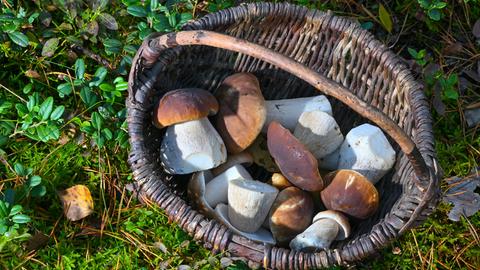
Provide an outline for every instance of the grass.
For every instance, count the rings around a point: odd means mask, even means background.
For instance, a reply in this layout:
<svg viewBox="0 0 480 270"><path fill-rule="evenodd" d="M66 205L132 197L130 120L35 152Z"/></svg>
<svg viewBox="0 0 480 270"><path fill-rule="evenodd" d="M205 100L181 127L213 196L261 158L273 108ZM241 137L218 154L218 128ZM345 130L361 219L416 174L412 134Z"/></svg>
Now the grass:
<svg viewBox="0 0 480 270"><path fill-rule="evenodd" d="M123 187L133 179L127 164L128 144L126 134L124 100L126 96L125 85L118 77L125 79L133 56L142 39L152 32L178 30L186 20L233 5L233 1L168 0L163 6L154 1L113 1L108 6L102 1L77 2L59 1L18 1L2 0L0 18L0 60L3 66L0 79L0 160L4 166L0 167L0 192L5 195L10 188L18 192L28 184L27 177L19 176L15 169L17 162L33 169L32 174L40 176L47 193L39 198L32 195L14 202L23 206L23 213L31 217L31 222L19 225L16 231L33 235L20 241L0 235L0 243L7 241L0 253L0 269L172 269L184 264L199 269L219 269L222 255L213 255L196 243L153 205L140 205ZM446 176L465 175L480 165L480 138L476 128L466 128L462 109L479 101L479 83L469 77L465 70L475 70L480 58L480 42L470 33L476 18L480 18L480 4L477 0L448 2L447 7L422 6L421 0L383 1L384 11L380 19L378 2L372 1L313 1L297 0L296 3L323 10L330 9L339 15L353 17L396 53L408 60L418 79L425 83L425 91L431 102L438 157ZM409 231L376 256L359 264L360 269L480 269L480 213L455 223L447 218L451 206L441 203L435 213L421 226ZM95 213L80 222L69 222L64 216L57 192L76 184L86 185L93 194ZM62 117L45 116L49 97L53 99L52 109L63 105ZM244 263L235 263L229 269L249 269ZM434 99L436 95L445 107L444 113ZM41 246L33 251L26 248L33 243ZM438 64L438 71L432 75L429 68ZM16 104L22 104L28 109L23 112ZM47 235L46 241L35 233ZM447 184L443 183L442 190L448 190Z"/></svg>

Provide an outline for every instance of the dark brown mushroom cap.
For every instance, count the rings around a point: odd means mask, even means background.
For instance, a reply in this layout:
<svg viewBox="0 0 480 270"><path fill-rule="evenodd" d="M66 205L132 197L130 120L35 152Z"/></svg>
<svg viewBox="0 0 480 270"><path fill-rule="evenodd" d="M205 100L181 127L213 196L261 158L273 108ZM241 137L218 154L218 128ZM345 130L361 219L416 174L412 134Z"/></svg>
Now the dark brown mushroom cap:
<svg viewBox="0 0 480 270"><path fill-rule="evenodd" d="M217 101L211 93L205 90L196 88L186 88L184 89L179 89L168 92L162 97L156 107L155 106L153 117L154 123L157 127L161 128L176 124L199 119L218 113L219 106Z"/></svg>
<svg viewBox="0 0 480 270"><path fill-rule="evenodd" d="M364 219L372 215L377 209L379 205L379 195L374 185L370 182L361 174L352 170L338 170L325 175L326 183L331 182L321 193L321 197L324 204L327 209L340 211L346 214L360 219Z"/></svg>
<svg viewBox="0 0 480 270"><path fill-rule="evenodd" d="M318 164L316 159L306 147L285 128L278 122L274 121L269 124L267 135L267 143L270 154L271 154L283 175L294 185L304 190L311 191L318 191L322 190L324 186L323 181L318 169Z"/></svg>
<svg viewBox="0 0 480 270"><path fill-rule="evenodd" d="M217 90L216 95L220 104L219 111L215 118L215 125L225 144L228 152L235 154L241 152L251 145L261 131L266 119L266 112L265 101L260 88L258 80L253 74L247 73L237 73L226 78Z"/></svg>
<svg viewBox="0 0 480 270"><path fill-rule="evenodd" d="M281 244L286 244L298 234L302 232L311 224L314 208L313 201L310 194L296 187L288 187L281 191L277 196L273 204L269 214L270 218L270 229L275 239Z"/></svg>

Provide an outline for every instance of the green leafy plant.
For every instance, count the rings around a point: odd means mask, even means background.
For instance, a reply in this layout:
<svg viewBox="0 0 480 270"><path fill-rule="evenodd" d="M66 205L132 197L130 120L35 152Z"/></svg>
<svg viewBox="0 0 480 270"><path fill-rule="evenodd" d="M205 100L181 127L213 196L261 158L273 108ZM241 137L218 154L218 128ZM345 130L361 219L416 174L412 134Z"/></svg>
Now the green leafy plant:
<svg viewBox="0 0 480 270"><path fill-rule="evenodd" d="M20 6L18 12L14 10L7 7L2 7L0 15L0 32L6 34L7 37L17 45L21 47L27 47L29 44L29 40L28 36L24 34L21 30L21 26L28 24L32 24L37 17L40 16L38 12L33 13L29 16L27 16L26 10ZM0 42L6 38L0 35L0 36Z"/></svg>
<svg viewBox="0 0 480 270"><path fill-rule="evenodd" d="M433 20L434 21L440 21L443 15L442 16L442 11L446 6L447 8L447 3L442 1L443 0L417 0L419 4L425 11L429 18Z"/></svg>
<svg viewBox="0 0 480 270"><path fill-rule="evenodd" d="M60 135L60 126L63 122L62 116L65 109L63 105L55 106L54 103L53 97L50 96L43 100L41 100L39 93L36 92L29 96L26 104L18 103L15 105L18 115L17 123L20 125L11 136L12 137L16 135L21 134L38 141L46 142L52 139L58 139Z"/></svg>
<svg viewBox="0 0 480 270"><path fill-rule="evenodd" d="M421 51L416 51L416 50L412 48L408 48L408 51L409 53L419 65L423 67L424 66L427 64L426 56L426 50L424 49L419 50Z"/></svg>

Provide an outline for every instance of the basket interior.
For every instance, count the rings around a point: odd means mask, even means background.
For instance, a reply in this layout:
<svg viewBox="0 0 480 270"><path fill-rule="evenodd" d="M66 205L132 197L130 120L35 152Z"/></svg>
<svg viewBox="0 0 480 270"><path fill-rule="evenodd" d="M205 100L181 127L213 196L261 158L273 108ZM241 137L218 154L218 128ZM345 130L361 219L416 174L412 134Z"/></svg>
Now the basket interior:
<svg viewBox="0 0 480 270"><path fill-rule="evenodd" d="M279 14L265 17L251 15L246 19L215 24L204 21L186 27L192 29L201 28L223 33L251 41L273 49L309 66L328 77L342 84L362 99L383 111L403 128L409 135L414 136L413 122L407 98L408 89L392 71L392 66L386 66L385 55L371 48L371 42L361 41L361 35L343 32L352 22L344 19L344 25L329 25L329 15L319 12L314 14L309 11L303 10L309 14ZM290 74L252 57L220 49L201 46L171 48L161 55L159 61L163 67L158 75L150 94L150 112L154 103L166 92L177 88L193 87L202 88L214 92L224 78L236 72L252 72L259 79L265 99L281 99L312 96L321 94L308 84ZM341 247L361 235L369 233L380 220L393 213L400 203L409 203L402 200L404 194L412 189L411 177L412 171L411 166L395 142L389 140L397 153L397 159L394 168L376 184L380 197L380 207L376 214L365 220L351 220L353 233L350 238L340 242L334 242L332 248ZM330 97L334 116L345 136L351 128L368 121L341 103ZM157 170L162 170L159 156L160 144L164 131L156 129L151 123L151 119L146 119L144 134L150 157ZM190 175L182 176L167 176L165 180L176 194L185 198L185 189ZM269 175L259 167L253 166L249 170L257 180L266 181Z"/></svg>

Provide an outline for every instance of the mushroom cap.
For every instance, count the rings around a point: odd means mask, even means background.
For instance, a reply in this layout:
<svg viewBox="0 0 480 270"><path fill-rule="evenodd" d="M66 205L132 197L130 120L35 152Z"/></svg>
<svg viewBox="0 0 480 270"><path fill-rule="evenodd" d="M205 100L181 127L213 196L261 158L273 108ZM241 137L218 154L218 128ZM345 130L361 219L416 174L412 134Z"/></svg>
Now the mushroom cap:
<svg viewBox="0 0 480 270"><path fill-rule="evenodd" d="M340 229L335 239L336 240L343 240L349 237L351 232L351 228L347 217L341 213L337 211L331 210L328 210L320 212L319 213L315 215L312 224L321 219L330 219L336 221L338 224Z"/></svg>
<svg viewBox="0 0 480 270"><path fill-rule="evenodd" d="M314 207L313 201L310 194L296 187L288 187L280 192L274 202L270 210L270 229L276 240L281 244L286 244L298 234L302 232L310 225Z"/></svg>
<svg viewBox="0 0 480 270"><path fill-rule="evenodd" d="M222 83L217 90L216 95L219 101L219 112L215 118L215 125L219 133L224 141L228 151L233 154L241 152L251 145L261 131L266 119L266 113L265 100L262 94L258 80L253 74L247 73L237 73L226 78Z"/></svg>
<svg viewBox="0 0 480 270"><path fill-rule="evenodd" d="M277 122L273 121L269 125L267 133L267 143L270 154L271 154L283 175L294 185L304 190L311 191L318 191L322 190L324 186L323 181L318 169L318 165L317 161L310 151L296 138L292 134L292 133Z"/></svg>
<svg viewBox="0 0 480 270"><path fill-rule="evenodd" d="M326 208L332 210L336 210L360 219L364 219L372 215L377 209L379 205L379 195L374 185L368 181L368 179L358 172L351 170L338 170L325 175L325 181L330 183L321 193L322 200Z"/></svg>
<svg viewBox="0 0 480 270"><path fill-rule="evenodd" d="M186 88L182 89L179 89L167 92L160 100L154 110L153 119L154 119L154 123L157 127L161 128L176 124L199 119L216 114L219 108L218 102L212 94L206 90L195 88Z"/></svg>

